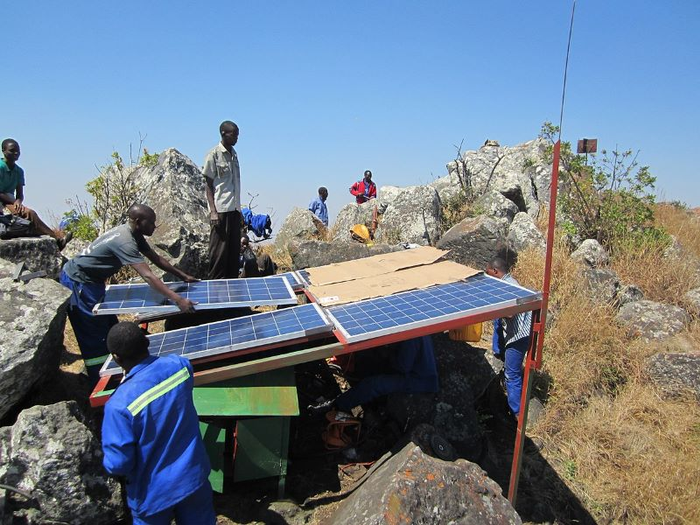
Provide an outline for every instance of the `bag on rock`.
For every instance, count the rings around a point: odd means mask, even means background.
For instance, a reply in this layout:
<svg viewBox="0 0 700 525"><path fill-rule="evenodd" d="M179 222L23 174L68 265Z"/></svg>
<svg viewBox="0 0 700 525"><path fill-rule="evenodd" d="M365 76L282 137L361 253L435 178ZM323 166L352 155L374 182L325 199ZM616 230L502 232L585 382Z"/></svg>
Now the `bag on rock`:
<svg viewBox="0 0 700 525"><path fill-rule="evenodd" d="M4 215L0 215L0 239L9 239L18 237L29 236L33 235L33 228L30 221L15 215L8 214Z"/></svg>

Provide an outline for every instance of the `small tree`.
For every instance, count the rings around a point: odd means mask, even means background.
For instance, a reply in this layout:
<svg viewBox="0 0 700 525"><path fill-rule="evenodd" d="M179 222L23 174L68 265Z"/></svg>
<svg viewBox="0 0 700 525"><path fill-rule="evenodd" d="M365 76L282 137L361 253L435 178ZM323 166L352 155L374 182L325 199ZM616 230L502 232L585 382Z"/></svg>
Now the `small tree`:
<svg viewBox="0 0 700 525"><path fill-rule="evenodd" d="M639 166L637 159L638 153L631 150L620 151L616 148L611 152L602 149L600 158L592 154L590 165L585 164L583 158L572 152L570 143L564 141L561 145L561 168L560 173L562 184L560 196L561 207L568 221L569 228L584 238L593 238L612 250L622 242L665 239L665 234L653 226L654 184L656 179L651 174L647 166ZM550 163L554 138L559 128L546 121L539 135L551 142L548 153Z"/></svg>

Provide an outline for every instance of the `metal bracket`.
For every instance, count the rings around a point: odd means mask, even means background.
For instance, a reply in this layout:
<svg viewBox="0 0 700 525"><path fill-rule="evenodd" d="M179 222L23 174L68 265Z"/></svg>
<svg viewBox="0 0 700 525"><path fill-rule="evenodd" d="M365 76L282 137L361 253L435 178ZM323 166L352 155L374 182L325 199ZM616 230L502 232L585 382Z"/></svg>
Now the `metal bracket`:
<svg viewBox="0 0 700 525"><path fill-rule="evenodd" d="M25 283L35 278L46 277L48 273L44 270L41 270L24 274L22 273L25 269L25 262L21 262L16 264L13 272L12 277L15 282L21 282Z"/></svg>

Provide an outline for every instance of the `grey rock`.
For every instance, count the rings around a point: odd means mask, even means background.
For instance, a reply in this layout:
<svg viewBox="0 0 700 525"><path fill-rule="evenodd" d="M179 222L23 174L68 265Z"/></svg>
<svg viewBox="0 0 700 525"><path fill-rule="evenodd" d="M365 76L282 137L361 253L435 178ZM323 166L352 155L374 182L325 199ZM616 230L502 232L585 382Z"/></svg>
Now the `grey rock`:
<svg viewBox="0 0 700 525"><path fill-rule="evenodd" d="M102 465L102 455L98 441L85 423L75 401L68 401L46 406L36 406L21 412L14 426L0 428L0 483L8 484L30 493L33 499L31 507L15 510L14 519L24 518L28 523L110 524L125 516L121 503L121 489L119 483L105 474Z"/></svg>
<svg viewBox="0 0 700 525"><path fill-rule="evenodd" d="M333 242L353 242L349 231L358 223L370 228L372 224L374 210L376 205L379 215L383 214L386 209L386 204L381 202L376 199L370 201L359 205L355 203L349 203L342 207L338 214L332 229L334 233Z"/></svg>
<svg viewBox="0 0 700 525"><path fill-rule="evenodd" d="M582 273L586 290L588 294L595 302L612 304L617 296L620 285L619 278L614 270L591 268L585 268Z"/></svg>
<svg viewBox="0 0 700 525"><path fill-rule="evenodd" d="M691 311L696 315L700 315L700 288L695 288L688 291L684 296L684 298L688 305Z"/></svg>
<svg viewBox="0 0 700 525"><path fill-rule="evenodd" d="M664 353L656 354L649 358L647 364L649 376L663 392L674 397L688 391L692 392L700 403L700 352L695 351L690 353Z"/></svg>
<svg viewBox="0 0 700 525"><path fill-rule="evenodd" d="M531 217L536 218L541 204L548 204L551 179L551 165L544 163L545 151L548 145L545 140L537 139L511 147L484 146L479 149L463 152L461 160L471 175L473 193L478 197L491 190L497 191L515 203L520 211L527 212ZM458 176L460 169L458 163L453 161L447 164L448 175L437 179L430 184L439 192L442 202L447 202L462 191Z"/></svg>
<svg viewBox="0 0 700 525"><path fill-rule="evenodd" d="M533 428L537 422L542 416L544 414L545 408L541 401L536 397L532 396L530 399L528 406L528 410L527 429L529 430Z"/></svg>
<svg viewBox="0 0 700 525"><path fill-rule="evenodd" d="M26 237L7 240L0 240L0 258L4 259L12 263L17 263L24 262L26 270L33 272L44 270L49 278L57 278L61 268L62 260L56 241L52 238L47 236L39 237Z"/></svg>
<svg viewBox="0 0 700 525"><path fill-rule="evenodd" d="M510 224L519 211L516 204L502 195L501 193L493 191L489 191L474 201L474 209L480 211L485 215L490 217L507 219Z"/></svg>
<svg viewBox="0 0 700 525"><path fill-rule="evenodd" d="M544 236L537 227L531 217L526 213L520 211L514 218L510 226L507 237L508 244L512 249L518 253L528 248L532 248L544 252L546 246L546 242Z"/></svg>
<svg viewBox="0 0 700 525"><path fill-rule="evenodd" d="M571 254L571 258L587 265L593 268L597 268L606 265L609 261L609 256L603 247L594 239L585 239L580 245L577 250Z"/></svg>
<svg viewBox="0 0 700 525"><path fill-rule="evenodd" d="M83 250L89 246L90 242L80 239L74 238L71 242L67 244L61 254L66 260L70 260L80 254Z"/></svg>
<svg viewBox="0 0 700 525"><path fill-rule="evenodd" d="M330 522L339 525L374 525L409 522L419 524L443 523L478 524L520 524L521 520L508 501L502 496L500 487L477 465L461 459L454 462L443 461L427 455L416 444L410 443L380 466L363 485L342 502Z"/></svg>
<svg viewBox="0 0 700 525"><path fill-rule="evenodd" d="M10 261L0 258L0 278L11 277L13 274L16 264Z"/></svg>
<svg viewBox="0 0 700 525"><path fill-rule="evenodd" d="M320 239L323 234L323 227L319 221L315 220L314 214L307 209L295 207L291 211L280 228L275 238L275 246L281 248L288 245L293 242L305 240Z"/></svg>
<svg viewBox="0 0 700 525"><path fill-rule="evenodd" d="M378 227L375 237L377 241L392 244L403 242L424 245L433 245L437 242L439 235L441 206L440 199L434 188L427 186L411 186L406 188L386 187L380 188L378 199L380 203L387 205L379 220Z"/></svg>
<svg viewBox="0 0 700 525"><path fill-rule="evenodd" d="M63 334L66 318L66 305L70 292L57 282L49 279L34 279L25 284L13 282L10 278L1 278L0 283L0 299L4 306L0 311L0 331L3 335L0 339L0 419L6 415L36 384L58 369L63 343Z"/></svg>
<svg viewBox="0 0 700 525"><path fill-rule="evenodd" d="M332 243L314 240L289 243L288 248L292 261L293 269L301 269L337 263L402 250L400 246L392 246L381 244L376 244L371 247L361 243Z"/></svg>
<svg viewBox="0 0 700 525"><path fill-rule="evenodd" d="M471 266L477 269L481 269L496 256L502 257L509 262L513 262L514 256L507 246L506 239L508 224L508 220L481 216L464 219L446 232L437 244L439 249L451 250L447 257L457 262Z"/></svg>
<svg viewBox="0 0 700 525"><path fill-rule="evenodd" d="M140 197L141 202L152 207L157 215L158 223L163 225L147 241L173 264L187 273L203 279L207 274L208 266L209 221L205 197L204 178L198 166L187 157L175 149L171 148L161 152L157 165L151 168L139 167L134 174L141 188ZM171 280L173 276L165 275L165 280ZM154 271L159 270L153 266Z"/></svg>
<svg viewBox="0 0 700 525"><path fill-rule="evenodd" d="M644 299L644 295L642 290L634 284L625 284L620 286L617 292L615 303L619 306Z"/></svg>
<svg viewBox="0 0 700 525"><path fill-rule="evenodd" d="M646 340L661 340L669 337L683 330L690 320L690 316L682 308L672 305L664 304L647 300L642 300L623 305L617 315L617 320L626 327L630 336L638 336Z"/></svg>
<svg viewBox="0 0 700 525"><path fill-rule="evenodd" d="M664 250L663 254L664 258L673 259L680 259L687 255L686 251L678 240L676 236L670 235L671 239L671 243Z"/></svg>

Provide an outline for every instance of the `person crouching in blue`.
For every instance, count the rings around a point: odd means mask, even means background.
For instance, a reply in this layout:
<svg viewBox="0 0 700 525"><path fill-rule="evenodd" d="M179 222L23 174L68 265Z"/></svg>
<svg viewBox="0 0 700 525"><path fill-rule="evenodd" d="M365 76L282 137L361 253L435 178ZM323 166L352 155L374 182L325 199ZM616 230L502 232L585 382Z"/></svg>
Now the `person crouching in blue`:
<svg viewBox="0 0 700 525"><path fill-rule="evenodd" d="M109 474L125 478L128 505L132 513L134 525L169 525L173 516L178 525L211 525L216 523L211 485L208 480L210 465L200 434L198 417L193 402L193 368L188 360L176 355L153 357L148 352L149 340L135 323L121 322L112 327L107 336L107 347L113 358L125 371L124 379L106 404L102 430L103 464Z"/></svg>
<svg viewBox="0 0 700 525"><path fill-rule="evenodd" d="M494 319L494 331L492 343L493 354L504 362L505 383L508 405L514 417L519 417L523 378L522 364L530 344L531 334L531 312L525 312L509 317ZM501 279L511 284L519 285L518 281L509 274L506 260L496 257L486 266L486 274Z"/></svg>

